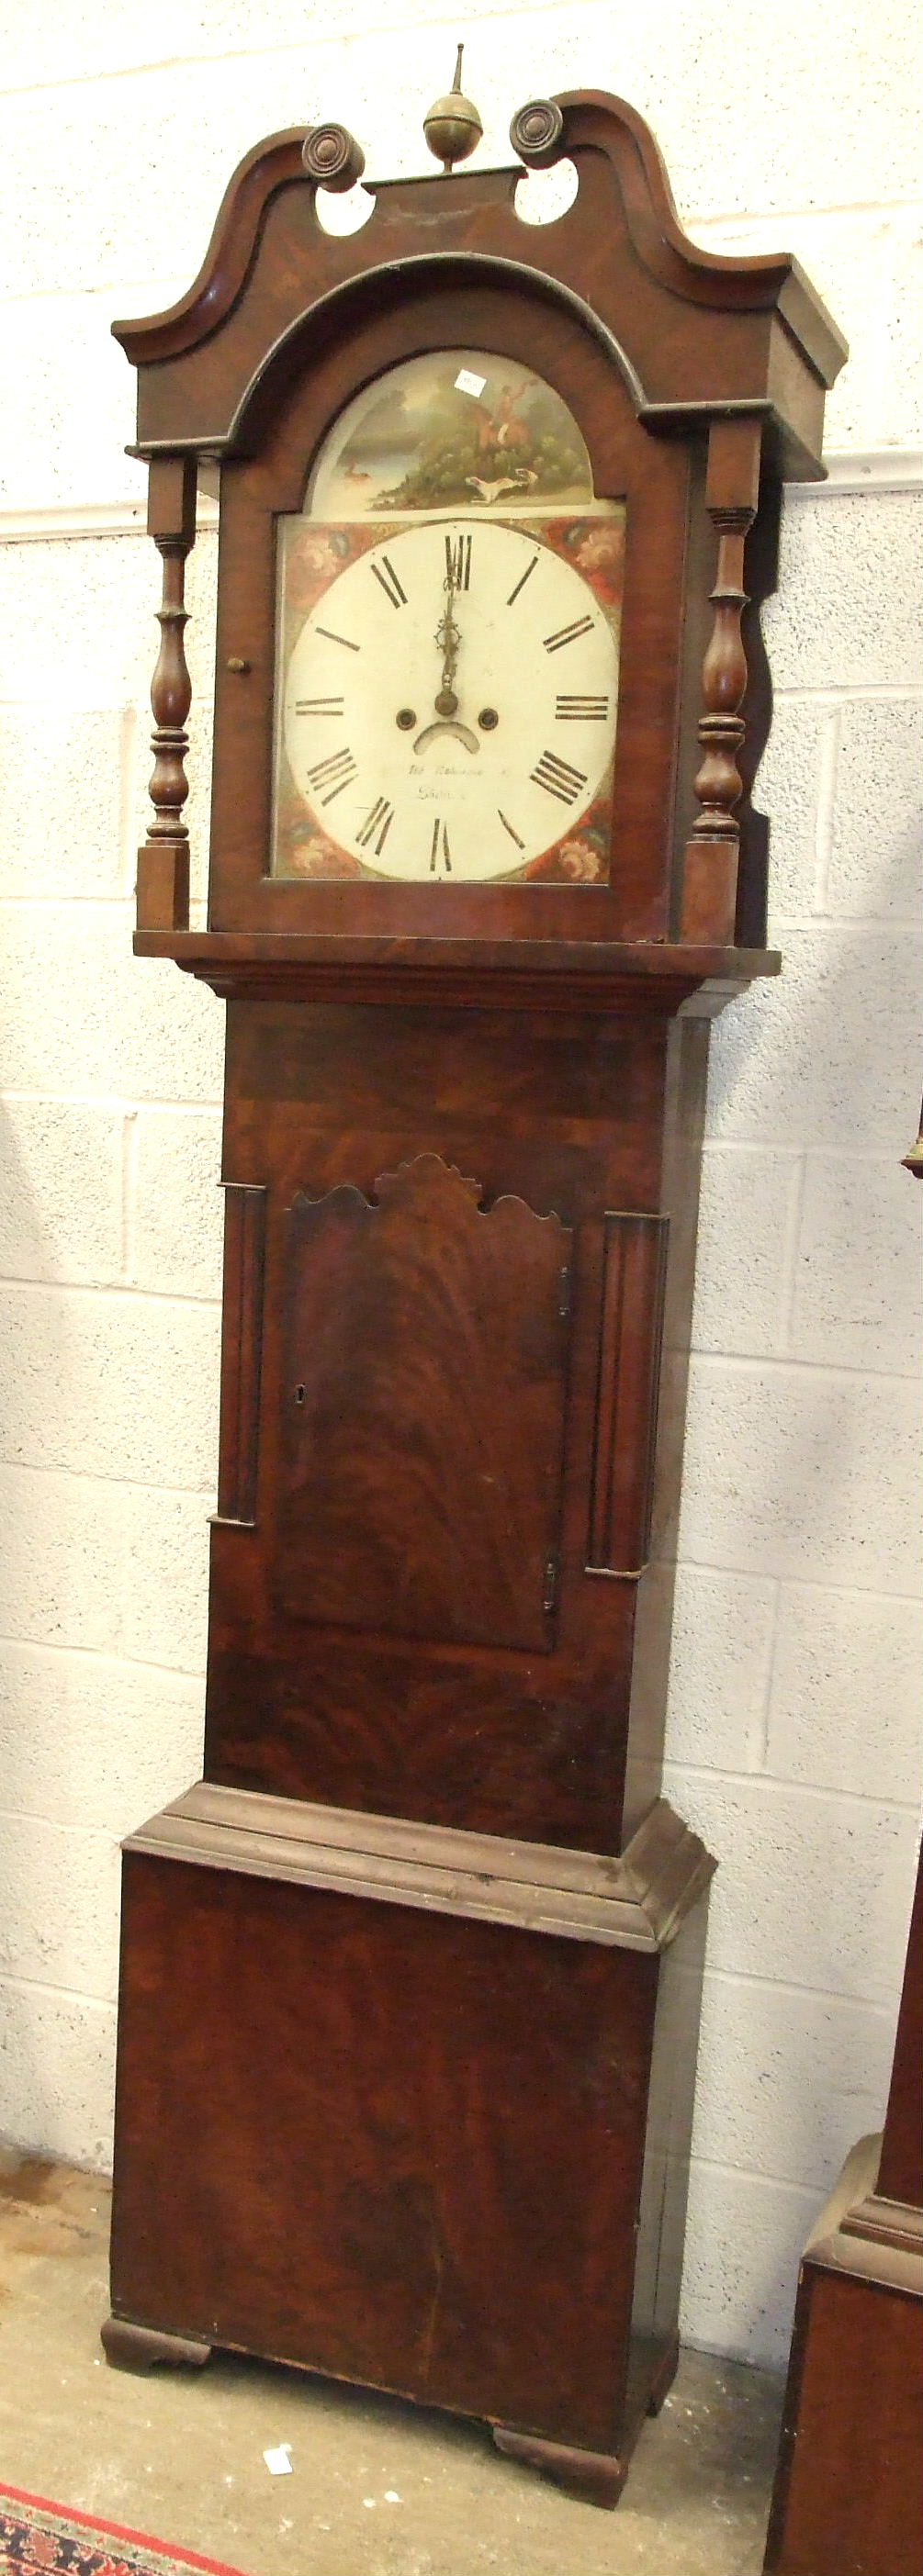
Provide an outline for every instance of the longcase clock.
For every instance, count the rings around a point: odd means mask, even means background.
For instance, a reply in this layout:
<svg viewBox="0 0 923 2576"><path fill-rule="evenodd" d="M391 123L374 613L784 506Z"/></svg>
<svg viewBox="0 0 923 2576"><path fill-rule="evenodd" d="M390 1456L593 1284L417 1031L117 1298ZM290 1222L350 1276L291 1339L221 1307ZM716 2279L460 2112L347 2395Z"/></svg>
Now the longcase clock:
<svg viewBox="0 0 923 2576"><path fill-rule="evenodd" d="M764 828L748 796L769 716L755 608L769 586L780 480L817 476L824 400L844 345L791 258L717 259L683 239L653 139L621 101L578 92L519 112L512 169L448 175L477 118L456 94L427 123L448 174L375 187L365 228L337 238L317 221L316 189L354 181L362 155L339 126L274 135L232 180L201 277L172 312L116 330L139 375L138 451L150 464L150 530L164 560L151 831L139 858L137 952L172 959L227 998L223 1356L218 1514L213 1525L204 1778L126 1844L109 2359L131 2367L234 2347L486 2419L500 2446L601 2504L617 2501L634 2437L673 2376L709 1855L659 1795L708 1034L713 1013L780 962L763 945ZM196 482L220 469L218 656L208 928L188 928L183 567L194 536ZM522 169L565 156L579 179L570 211L538 231L516 212Z"/></svg>

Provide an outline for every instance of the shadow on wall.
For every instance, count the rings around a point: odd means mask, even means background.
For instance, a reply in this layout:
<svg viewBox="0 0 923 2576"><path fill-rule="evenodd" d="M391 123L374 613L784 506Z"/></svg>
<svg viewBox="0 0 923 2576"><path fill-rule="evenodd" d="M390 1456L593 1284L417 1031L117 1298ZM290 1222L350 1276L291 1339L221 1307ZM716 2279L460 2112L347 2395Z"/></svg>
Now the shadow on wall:
<svg viewBox="0 0 923 2576"><path fill-rule="evenodd" d="M0 2134L44 2146L60 2133L61 2051L53 2044L61 2007L56 1989L69 1982L60 1892L67 1882L66 1831L82 1805L72 1786L87 1777L87 1748L71 1730L65 1659L46 1650L87 1643L87 1574L79 1482L55 1473L60 1457L59 1419L70 1376L67 1302L52 1285L59 1253L53 1230L43 1220L34 1184L35 1158L51 1168L62 1151L53 1106L29 1103L0 1108L0 1817L4 1898L0 1926ZM58 1903L46 1901L57 1878ZM100 1888L100 1903L109 1903L108 1884Z"/></svg>
<svg viewBox="0 0 923 2576"><path fill-rule="evenodd" d="M771 833L770 818L752 803L755 782L772 723L773 703L772 676L763 633L762 610L778 588L782 489L776 478L763 474L758 513L748 535L745 556L745 584L748 596L742 619L742 640L747 662L748 682L742 713L746 729L737 759L744 792L738 808L741 852L735 936L740 947L766 945Z"/></svg>
<svg viewBox="0 0 923 2576"><path fill-rule="evenodd" d="M920 704L908 694L838 692L833 682L786 712L794 734L802 713L808 752L829 726L804 863L785 852L791 918L769 923L784 973L727 1011L713 1030L708 1116L718 1218L700 1242L700 1270L708 1280L707 1334L694 1359L679 1552L689 1589L689 1623L673 1708L673 1796L721 1857L713 1898L690 2245L692 2308L714 2315L713 2340L757 2359L786 2351L800 2242L856 2137L883 2119L919 1829L915 1724L919 1506L920 1190L900 1166L917 1126L920 1047ZM807 899L796 917L790 893L800 868ZM739 2266L734 2248L738 2228L748 2230L747 2259ZM811 805L811 760L804 760L803 806Z"/></svg>

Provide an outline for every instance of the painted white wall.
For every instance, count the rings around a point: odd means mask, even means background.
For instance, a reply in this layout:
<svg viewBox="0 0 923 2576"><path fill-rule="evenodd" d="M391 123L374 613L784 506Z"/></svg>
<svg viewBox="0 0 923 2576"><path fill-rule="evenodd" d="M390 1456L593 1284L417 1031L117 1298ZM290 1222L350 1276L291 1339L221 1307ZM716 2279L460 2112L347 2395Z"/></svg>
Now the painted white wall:
<svg viewBox="0 0 923 2576"><path fill-rule="evenodd" d="M917 1833L919 1193L898 1162L914 1131L920 1046L918 816L916 339L920 299L914 37L904 0L843 12L829 0L741 0L726 44L684 0L663 0L654 18L613 0L510 3L473 27L464 69L485 118L484 162L505 158L508 116L528 96L579 84L623 92L653 123L688 230L712 247L796 251L850 337L854 355L829 404L829 448L846 462L825 492L793 495L785 519L782 587L767 619L778 707L761 793L774 818L771 930L787 959L783 979L736 1004L715 1031L672 1698L669 1791L722 1856L713 1904L685 2297L686 2335L726 2351L781 2358L788 2342L797 2249L848 2144L883 2114ZM134 379L107 329L112 315L156 311L191 282L230 171L256 138L289 123L339 117L364 140L371 174L425 167L420 115L451 75L456 24L424 0L162 0L155 19L139 0L13 0L6 13L0 151L4 379L0 395L0 676L6 816L0 859L0 1500L0 2132L101 2167L110 2151L119 1836L199 1771L207 1552L216 1448L222 1010L205 989L131 954L133 859L143 820L158 561L143 536L143 472L122 453L133 432ZM214 536L202 536L191 566L195 891L204 892Z"/></svg>

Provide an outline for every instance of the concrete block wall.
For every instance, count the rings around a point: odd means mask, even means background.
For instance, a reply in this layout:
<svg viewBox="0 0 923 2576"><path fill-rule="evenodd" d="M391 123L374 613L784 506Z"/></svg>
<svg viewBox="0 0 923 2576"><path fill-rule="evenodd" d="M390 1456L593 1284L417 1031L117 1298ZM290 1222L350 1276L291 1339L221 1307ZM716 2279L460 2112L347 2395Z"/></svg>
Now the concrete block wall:
<svg viewBox="0 0 923 2576"><path fill-rule="evenodd" d="M884 2108L917 1836L919 1194L899 1163L914 1130L919 1058L918 336L920 247L914 34L903 0L862 1L847 22L831 0L742 0L726 52L686 2L665 0L655 23L620 0L508 2L471 28L465 73L485 120L484 160L505 160L508 116L526 96L585 83L626 94L655 127L687 229L714 248L796 251L852 340L853 355L828 407L831 483L787 503L780 591L766 618L777 714L759 792L773 819L771 934L786 952L784 977L733 1006L714 1031L671 1707L668 1790L722 1856L713 1902L683 2317L691 2341L765 2360L786 2351L798 2247L847 2146ZM155 26L137 0L13 9L1 72L0 703L6 800L0 863L0 1881L0 2133L104 2168L110 2152L119 1837L199 1770L207 1546L216 1457L222 1010L206 990L131 953L133 859L144 811L157 560L143 537L143 475L122 451L133 430L133 379L107 325L170 303L198 270L225 181L253 140L288 123L338 116L364 139L371 174L425 167L419 117L452 73L455 26L431 0L276 0L162 0ZM214 533L204 526L191 564L194 884L204 896ZM542 213L541 183L529 181L523 212Z"/></svg>

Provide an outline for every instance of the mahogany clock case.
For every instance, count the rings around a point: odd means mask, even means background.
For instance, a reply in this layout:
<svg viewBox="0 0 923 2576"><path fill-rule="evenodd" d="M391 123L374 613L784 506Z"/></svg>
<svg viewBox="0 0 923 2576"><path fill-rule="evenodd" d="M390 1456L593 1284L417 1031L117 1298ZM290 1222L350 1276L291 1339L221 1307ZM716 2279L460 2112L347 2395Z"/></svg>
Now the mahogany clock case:
<svg viewBox="0 0 923 2576"><path fill-rule="evenodd" d="M645 2406L660 2402L674 2364L709 1856L659 1798L710 1016L776 964L758 944L764 838L746 792L769 720L765 661L741 642L743 544L752 525L756 593L768 589L780 473L816 471L824 395L843 345L792 261L718 261L684 243L652 138L622 103L581 92L515 120L524 158L572 156L581 182L575 207L537 241L515 214L515 172L384 186L364 234L335 240L318 225L299 131L258 148L232 183L202 276L174 312L118 331L139 372L139 447L151 462L150 526L164 559L163 655L155 679L155 819L139 863L139 951L174 958L228 999L224 1142L226 1217L219 1496L212 1546L204 1782L132 1837L125 1856L110 2357L133 2365L229 2343L487 2417L504 2446L612 2504ZM474 348L528 362L566 401L590 452L596 495L625 504L626 552L611 862L607 884L302 882L270 875L277 515L300 509L319 444L361 384L423 351ZM182 564L194 534L194 478L221 462L215 768L208 928L190 931L186 898Z"/></svg>

